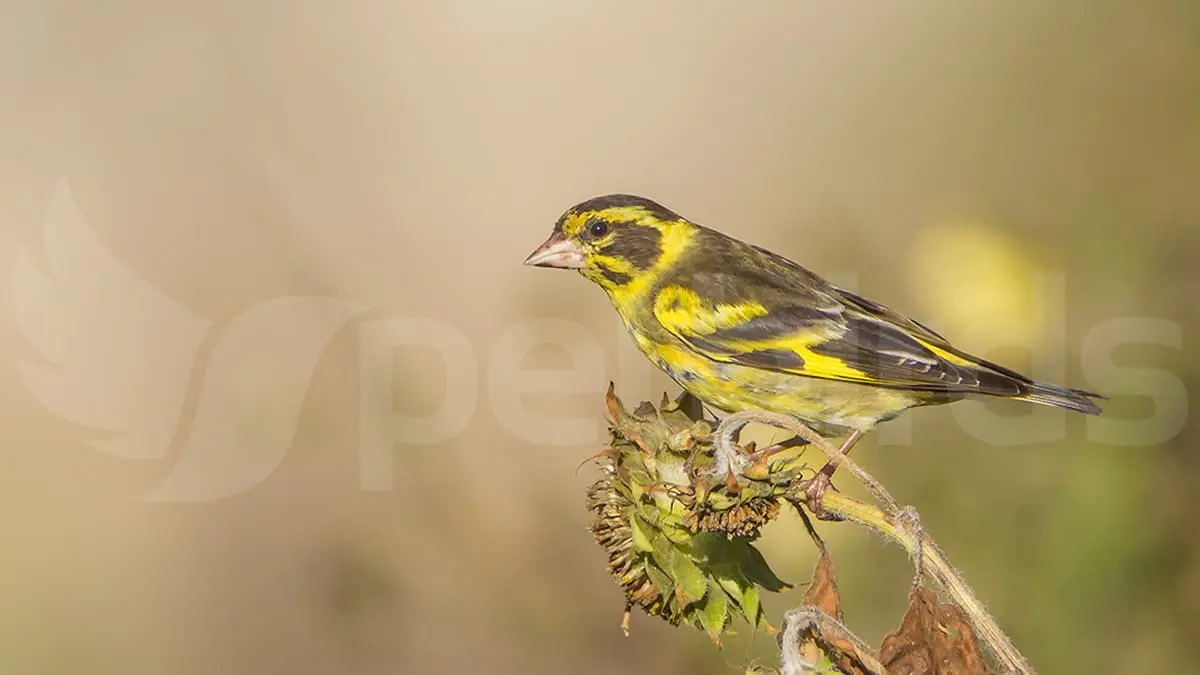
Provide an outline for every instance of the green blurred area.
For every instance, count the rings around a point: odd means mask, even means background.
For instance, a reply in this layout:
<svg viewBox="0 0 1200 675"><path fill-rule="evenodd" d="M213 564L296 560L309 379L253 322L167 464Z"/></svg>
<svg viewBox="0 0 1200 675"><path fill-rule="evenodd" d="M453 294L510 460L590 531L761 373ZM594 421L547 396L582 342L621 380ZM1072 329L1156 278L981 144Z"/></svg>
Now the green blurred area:
<svg viewBox="0 0 1200 675"><path fill-rule="evenodd" d="M333 343L314 377L291 452L267 482L211 504L147 504L137 499L167 472L173 456L140 463L94 452L89 433L47 413L7 366L0 373L5 469L0 472L0 589L0 673L145 673L728 673L777 660L772 637L743 635L716 651L703 634L635 614L630 638L619 631L623 601L587 531L582 492L595 474L577 466L601 447L602 391L611 377L626 400L676 390L636 356L604 297L580 278L519 266L567 206L596 194L623 191L649 195L692 219L767 247L930 325L961 346L1036 376L1112 394L1104 418L1126 421L1118 429L1076 416L1034 417L1021 405L986 404L1012 428L991 439L979 408L919 410L875 433L854 452L922 521L1040 673L1191 672L1200 656L1199 430L1173 383L1197 392L1200 361L1191 345L1200 325L1200 7L1188 2L912 3L873 7L794 2L514 3L120 2L86 8L56 0L40 3L0 2L1 136L9 149L0 165L2 259L42 245L43 209L65 172L93 228L130 267L220 324L263 299L290 294L352 297L388 316L436 318L467 336L481 381L464 431L439 445L395 445L392 489L360 490L357 341L349 333ZM495 366L498 339L512 326L546 316L576 322L603 353L594 388L579 393L523 394ZM902 616L912 570L901 551L846 525L821 524L837 565L848 624L875 644ZM398 349L394 401L410 415L427 415L452 395L432 350ZM767 529L762 550L788 582L806 581L816 556L798 520L790 513ZM594 443L537 444L508 413L514 401L544 420L596 420ZM6 365L30 354L3 299L0 357ZM520 367L566 368L570 359L549 349ZM799 601L804 588L764 602L775 618ZM1029 444L1014 440L1059 421L1064 432ZM1097 356L1083 349L1107 339L1120 345Z"/></svg>

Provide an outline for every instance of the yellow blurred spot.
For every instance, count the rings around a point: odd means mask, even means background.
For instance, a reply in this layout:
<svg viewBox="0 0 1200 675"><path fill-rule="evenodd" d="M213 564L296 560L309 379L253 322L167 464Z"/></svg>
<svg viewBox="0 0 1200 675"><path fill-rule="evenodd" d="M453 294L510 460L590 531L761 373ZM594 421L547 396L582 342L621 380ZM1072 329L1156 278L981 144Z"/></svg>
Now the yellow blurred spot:
<svg viewBox="0 0 1200 675"><path fill-rule="evenodd" d="M938 322L932 327L940 332L949 333L985 322L1001 322L1023 327L1018 339L1035 339L1043 331L1045 308L1035 289L1035 268L1018 241L1003 231L975 220L953 218L934 223L921 229L911 250L908 278L912 294L922 306L922 315Z"/></svg>

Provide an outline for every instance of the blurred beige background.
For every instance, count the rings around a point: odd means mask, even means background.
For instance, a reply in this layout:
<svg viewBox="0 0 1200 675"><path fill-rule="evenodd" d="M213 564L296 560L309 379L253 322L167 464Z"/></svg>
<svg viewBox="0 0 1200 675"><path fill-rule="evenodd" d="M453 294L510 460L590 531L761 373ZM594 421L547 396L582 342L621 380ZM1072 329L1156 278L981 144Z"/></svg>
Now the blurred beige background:
<svg viewBox="0 0 1200 675"><path fill-rule="evenodd" d="M1128 344L1112 353L1120 367L1154 369L1150 381L1129 370L1092 382L1079 350L1096 327L1117 317L1156 317L1177 328L1186 346L1199 327L1200 9L1186 2L942 3L665 2L118 2L0 1L0 218L0 261L33 260L50 284L41 295L1 274L0 355L3 467L0 471L0 673L84 673L727 673L775 658L769 637L737 639L718 652L698 633L637 615L628 640L617 629L623 602L586 530L582 498L591 470L575 468L601 443L600 391L616 375L629 399L673 389L634 355L601 293L576 277L520 267L563 209L591 195L621 191L647 195L698 221L766 246L927 322L968 348L1076 386L1140 386L1155 398L1118 390L1107 408L1114 419L1141 421L1146 444L1111 444L1073 417L1055 441L1012 446L980 441L950 410L919 411L866 446L860 459L911 504L1041 673L1183 672L1200 656L1200 538L1196 534L1197 429L1177 388L1200 382L1200 358L1176 345ZM272 444L287 451L267 479L220 500L148 503L140 498L172 472L205 401L202 385L187 383L178 429L141 408L121 408L126 420L175 431L173 442L140 461L97 451L92 442L122 435L72 423L32 394L21 371L56 340L107 376L81 376L96 404L116 405L160 383L170 363L157 361L174 334L142 316L87 263L48 261L55 231L91 232L121 265L197 319L197 382L229 327L247 310L281 296L329 296L357 301L372 312L335 325L310 382L266 368L254 349L229 353L220 373L237 375L222 401L230 412L221 451L232 461ZM361 490L361 321L429 317L466 337L479 390L465 430L436 445L395 444L388 490ZM574 321L604 356L580 393L526 395L521 408L546 420L595 420L595 440L548 446L500 419L524 382L495 376L501 335L538 317ZM828 525L850 624L875 641L900 618L908 568L900 552L842 526ZM395 368L378 375L400 413L427 416L454 397L433 347L397 348ZM791 515L769 529L762 548L786 580L805 580L814 556ZM67 177L81 230L47 216ZM53 289L76 288L93 322L75 325ZM531 352L527 367L568 367L561 349ZM21 310L58 316L32 332L15 320ZM140 352L155 357L130 368L98 368ZM991 344L1000 320L1019 348ZM800 597L768 599L776 618ZM287 353L288 335L265 339Z"/></svg>

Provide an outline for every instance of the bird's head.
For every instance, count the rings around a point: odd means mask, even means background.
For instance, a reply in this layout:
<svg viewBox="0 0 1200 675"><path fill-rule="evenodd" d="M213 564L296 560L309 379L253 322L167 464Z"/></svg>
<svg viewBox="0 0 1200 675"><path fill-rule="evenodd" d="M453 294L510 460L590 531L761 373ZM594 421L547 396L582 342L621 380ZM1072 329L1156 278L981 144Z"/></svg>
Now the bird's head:
<svg viewBox="0 0 1200 675"><path fill-rule="evenodd" d="M579 270L581 274L611 293L636 288L655 276L681 254L696 227L684 218L649 199L628 195L615 194L589 199L567 210L558 220L550 237L525 260L526 265Z"/></svg>

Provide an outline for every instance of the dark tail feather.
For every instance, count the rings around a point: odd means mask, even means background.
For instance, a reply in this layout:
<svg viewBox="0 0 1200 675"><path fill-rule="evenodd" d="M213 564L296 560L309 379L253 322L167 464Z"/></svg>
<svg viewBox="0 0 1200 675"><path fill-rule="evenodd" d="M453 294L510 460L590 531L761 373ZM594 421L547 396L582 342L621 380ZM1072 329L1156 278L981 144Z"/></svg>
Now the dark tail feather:
<svg viewBox="0 0 1200 675"><path fill-rule="evenodd" d="M1016 398L1034 403L1062 408L1088 414L1098 415L1102 411L1092 399L1107 400L1104 396L1083 390L1068 388L1041 382L1032 382L1025 385L1026 392Z"/></svg>

